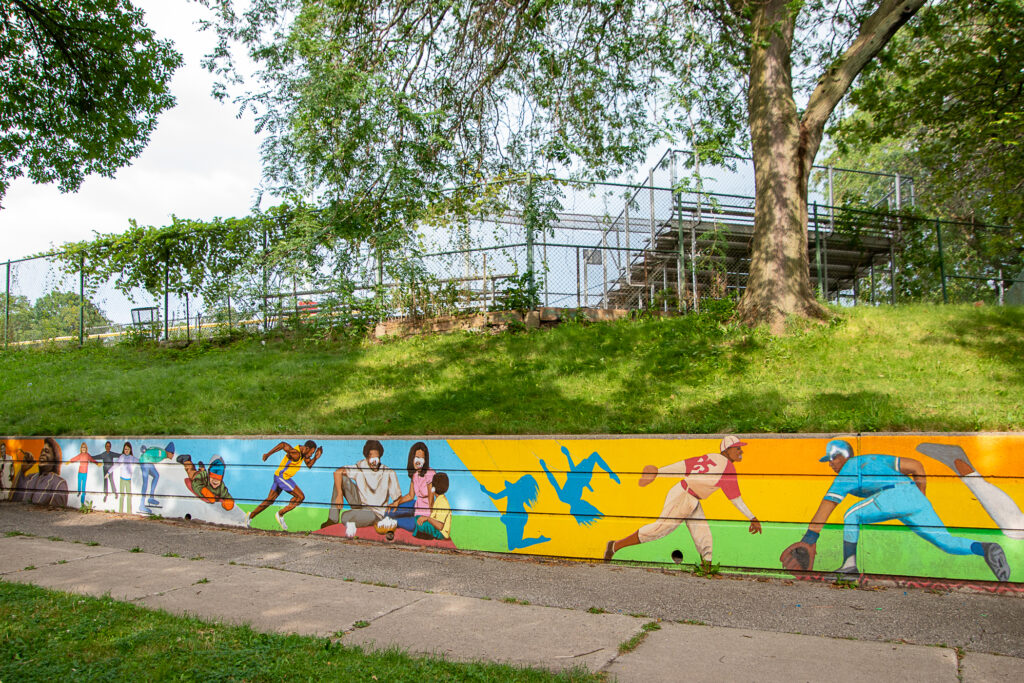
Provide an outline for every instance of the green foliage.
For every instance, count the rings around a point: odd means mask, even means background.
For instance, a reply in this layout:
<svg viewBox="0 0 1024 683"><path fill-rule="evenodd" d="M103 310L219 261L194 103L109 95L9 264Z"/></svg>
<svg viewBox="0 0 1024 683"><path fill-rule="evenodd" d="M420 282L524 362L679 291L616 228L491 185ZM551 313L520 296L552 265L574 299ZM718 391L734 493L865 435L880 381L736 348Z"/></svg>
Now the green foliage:
<svg viewBox="0 0 1024 683"><path fill-rule="evenodd" d="M0 4L0 98L0 114L0 199L14 179L25 175L37 183L57 182L64 193L78 188L88 173L111 176L141 152L156 124L157 115L175 104L168 87L171 76L182 60L169 41L159 40L143 23L143 13L126 0L3 0Z"/></svg>
<svg viewBox="0 0 1024 683"><path fill-rule="evenodd" d="M413 226L437 213L466 211L478 193L465 189L483 178L500 180L532 173L558 171L603 178L633 169L656 141L682 141L708 163L721 162L726 152L753 150L755 163L768 167L781 156L800 173L775 173L772 182L758 182L760 192L786 194L784 201L759 201L754 248L769 250L767 233L787 233L801 245L806 224L806 174L817 153L824 125L857 73L926 0L845 3L736 0L554 0L539 3L402 1L369 3L358 0L253 0L242 13L234 0L205 0L219 44L206 65L223 79L215 93L225 98L236 86L235 101L254 112L267 140L263 149L266 184L281 196L317 197L347 231L389 251L414 240ZM779 288L756 273L746 291L748 317L775 316L778 309L820 313L813 299L795 304L776 292L809 292L803 270L786 269L788 282ZM256 80L245 83L235 62L235 48L258 64ZM539 216L530 202L523 215L529 225ZM807 95L807 110L799 112L795 102ZM763 253L751 260L757 266L770 260Z"/></svg>
<svg viewBox="0 0 1024 683"><path fill-rule="evenodd" d="M855 112L839 122L832 134L838 147L829 163L857 168L886 168L914 177L918 206L930 216L1016 226L1024 223L1024 197L1019 184L1024 171L1024 99L1024 43L1018 38L1024 31L1024 7L1019 0L948 0L931 5L920 13L919 20L895 37L875 65L868 67L850 96Z"/></svg>
<svg viewBox="0 0 1024 683"><path fill-rule="evenodd" d="M495 303L491 305L490 310L495 311L517 311L524 314L539 307L542 301L541 294L543 283L537 274L528 271L518 275L512 276L503 281L501 288L495 293Z"/></svg>
<svg viewBox="0 0 1024 683"><path fill-rule="evenodd" d="M706 578L713 578L720 575L720 563L710 563L712 562L702 560L701 562L694 565L694 572L696 576Z"/></svg>
<svg viewBox="0 0 1024 683"><path fill-rule="evenodd" d="M51 339L62 337L72 337L77 341L81 319L81 302L79 293L54 290L42 296L31 305L27 297L13 294L10 298L10 330L6 329L6 319L0 315L0 338L12 341ZM84 307L84 318L86 334L95 329L105 330L111 323L102 310L87 298Z"/></svg>
<svg viewBox="0 0 1024 683"><path fill-rule="evenodd" d="M644 2L440 4L431 1L377 4L354 1L256 0L245 13L237 12L232 0L204 0L213 11L219 46L208 65L228 83L240 83L231 51L236 44L264 68L237 101L256 110L260 129L269 132L264 154L266 175L278 193L327 196L347 222L378 235L392 234L422 215L423 208L441 199L440 191L485 177L496 177L583 159L606 174L634 161L651 139L655 120L645 107L659 80L653 71L670 39L669 10Z"/></svg>

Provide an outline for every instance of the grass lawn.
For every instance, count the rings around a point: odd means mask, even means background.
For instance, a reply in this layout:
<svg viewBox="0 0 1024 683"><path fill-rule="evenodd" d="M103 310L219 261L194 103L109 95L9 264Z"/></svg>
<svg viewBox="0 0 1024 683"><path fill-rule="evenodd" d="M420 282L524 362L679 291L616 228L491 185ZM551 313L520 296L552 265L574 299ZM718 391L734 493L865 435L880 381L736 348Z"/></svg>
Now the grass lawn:
<svg viewBox="0 0 1024 683"><path fill-rule="evenodd" d="M1020 431L1024 422L1024 308L919 306L842 309L833 325L811 325L778 338L730 323L716 314L598 324L571 323L550 330L498 335L464 333L381 343L323 343L307 339L244 340L225 345L202 343L184 349L109 347L14 349L0 351L0 432L12 435L159 434L347 434L400 435L846 432L869 431Z"/></svg>
<svg viewBox="0 0 1024 683"><path fill-rule="evenodd" d="M280 680L398 681L547 681L556 680L595 681L604 679L579 671L560 676L545 671L485 663L458 663L432 658L417 658L393 651L367 654L357 647L346 647L332 639L259 633L244 626L231 626L171 615L106 598L100 599L50 591L29 585L0 582L0 681L217 680L275 681Z"/></svg>

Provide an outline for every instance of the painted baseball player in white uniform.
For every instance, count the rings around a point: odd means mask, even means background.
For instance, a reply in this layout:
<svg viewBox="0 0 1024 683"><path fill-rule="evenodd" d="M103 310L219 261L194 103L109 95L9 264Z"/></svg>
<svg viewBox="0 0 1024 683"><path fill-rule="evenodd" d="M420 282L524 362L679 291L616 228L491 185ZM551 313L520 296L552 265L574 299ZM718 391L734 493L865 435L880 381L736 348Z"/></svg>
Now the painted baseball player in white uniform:
<svg viewBox="0 0 1024 683"><path fill-rule="evenodd" d="M678 485L672 487L666 495L663 510L657 520L644 526L623 539L608 541L603 559L610 560L617 551L623 548L663 538L685 522L704 563L710 563L712 556L712 535L700 502L720 489L743 516L750 521L749 530L751 534L761 533L761 525L741 498L734 463L742 460L742 447L748 445L734 436L725 436L720 443L720 452L693 457L659 468L652 465L645 466L639 484L644 487L660 476L683 476Z"/></svg>

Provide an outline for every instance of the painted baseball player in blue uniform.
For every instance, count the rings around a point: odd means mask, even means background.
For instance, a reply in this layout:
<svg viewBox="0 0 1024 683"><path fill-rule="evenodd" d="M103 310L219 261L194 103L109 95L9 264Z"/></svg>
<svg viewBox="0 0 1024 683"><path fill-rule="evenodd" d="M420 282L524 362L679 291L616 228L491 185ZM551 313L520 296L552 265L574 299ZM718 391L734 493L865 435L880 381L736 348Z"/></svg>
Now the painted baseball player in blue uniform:
<svg viewBox="0 0 1024 683"><path fill-rule="evenodd" d="M814 545L833 510L849 495L864 499L848 509L844 517L844 562L837 572L857 573L856 552L861 525L898 520L918 535L949 554L958 555L977 555L983 557L999 581L1008 581L1011 571L1002 548L998 543L985 543L951 535L925 495L926 479L923 465L917 460L877 454L854 456L852 446L845 440L833 439L826 445L826 455L819 461L827 462L837 474L810 523L802 542Z"/></svg>

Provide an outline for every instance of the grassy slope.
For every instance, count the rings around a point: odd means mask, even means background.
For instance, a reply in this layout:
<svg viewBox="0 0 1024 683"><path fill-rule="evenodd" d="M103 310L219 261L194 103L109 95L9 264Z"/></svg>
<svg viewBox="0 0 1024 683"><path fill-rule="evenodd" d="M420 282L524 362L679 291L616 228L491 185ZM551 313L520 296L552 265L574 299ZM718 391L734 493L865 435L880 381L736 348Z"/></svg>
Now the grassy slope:
<svg viewBox="0 0 1024 683"><path fill-rule="evenodd" d="M845 309L840 323L773 338L705 316L586 325L571 324L552 330L494 336L468 333L384 343L342 346L283 340L245 341L224 347L195 345L187 350L107 348L0 351L0 432L13 435L66 434L458 434L803 432L1020 430L1024 424L1024 309L920 306Z"/></svg>

